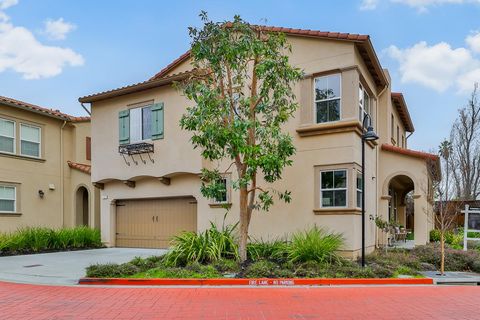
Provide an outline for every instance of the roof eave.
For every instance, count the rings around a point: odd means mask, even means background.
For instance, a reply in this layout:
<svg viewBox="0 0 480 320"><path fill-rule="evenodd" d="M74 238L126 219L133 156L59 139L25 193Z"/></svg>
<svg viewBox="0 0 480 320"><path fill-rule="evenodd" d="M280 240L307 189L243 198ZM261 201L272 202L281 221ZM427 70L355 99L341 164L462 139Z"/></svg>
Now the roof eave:
<svg viewBox="0 0 480 320"><path fill-rule="evenodd" d="M66 116L56 115L40 110L33 109L28 107L12 103L10 103L6 101L2 101L0 104L2 104L21 109L26 111L31 112L48 117L53 118L60 120L67 121L71 121L69 117Z"/></svg>
<svg viewBox="0 0 480 320"><path fill-rule="evenodd" d="M186 78L191 72L186 72L184 73L178 74L154 80L149 80L136 84L116 89L82 97L77 100L82 103L90 103L98 101L121 96L154 88L159 87L173 83L173 82L182 80Z"/></svg>

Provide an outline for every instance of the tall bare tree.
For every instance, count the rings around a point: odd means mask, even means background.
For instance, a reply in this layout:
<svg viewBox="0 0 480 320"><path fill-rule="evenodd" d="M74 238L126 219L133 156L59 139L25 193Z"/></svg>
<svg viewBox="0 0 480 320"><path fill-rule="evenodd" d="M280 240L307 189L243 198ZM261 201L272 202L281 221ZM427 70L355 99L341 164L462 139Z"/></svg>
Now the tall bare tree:
<svg viewBox="0 0 480 320"><path fill-rule="evenodd" d="M450 187L451 173L453 168L452 155L452 145L449 141L445 140L440 145L438 153L440 157L440 164L443 175L443 179L440 179L437 173L439 164L432 160L428 162L428 167L430 172L430 176L433 177L432 190L433 188L433 196L436 201L436 206L434 209L433 221L436 227L440 232L441 259L440 270L441 275L444 275L445 271L445 252L446 232L450 230L452 227L459 211L460 202L456 201L452 201L453 196Z"/></svg>
<svg viewBox="0 0 480 320"><path fill-rule="evenodd" d="M452 147L449 159L452 163L452 175L455 191L455 195L458 199L465 200L475 200L479 198L480 194L480 104L479 99L478 84L476 83L473 91L467 105L459 110L459 114L452 128L450 140Z"/></svg>

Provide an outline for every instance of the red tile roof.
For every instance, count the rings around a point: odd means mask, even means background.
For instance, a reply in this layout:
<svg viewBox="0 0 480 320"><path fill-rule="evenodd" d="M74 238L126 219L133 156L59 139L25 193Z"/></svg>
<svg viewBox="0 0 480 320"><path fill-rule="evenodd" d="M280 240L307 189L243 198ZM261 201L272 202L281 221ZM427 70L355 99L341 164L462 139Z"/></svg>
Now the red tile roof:
<svg viewBox="0 0 480 320"><path fill-rule="evenodd" d="M361 43L364 42L368 42L370 38L369 35L353 34L347 33L331 32L314 30L306 29L297 29L291 28L270 26L258 25L252 25L252 27L260 29L261 31L270 32L279 32L284 33L290 35L299 36L320 38L336 40L352 41ZM153 76L150 80L158 79L165 76L172 70L181 63L190 57L190 51L187 51L164 68L159 72ZM226 24L227 27L231 26L231 22ZM383 72L382 75L384 77ZM376 55L375 58L376 61Z"/></svg>
<svg viewBox="0 0 480 320"><path fill-rule="evenodd" d="M68 164L70 168L78 170L87 174L91 174L91 165L78 163L71 161L68 160L67 163Z"/></svg>
<svg viewBox="0 0 480 320"><path fill-rule="evenodd" d="M387 151L397 153L405 155L423 159L428 160L438 161L440 159L437 155L429 153L413 150L399 147L388 144L382 144L381 149Z"/></svg>
<svg viewBox="0 0 480 320"><path fill-rule="evenodd" d="M48 116L63 120L75 122L90 121L90 117L79 117L73 116L63 113L58 110L51 109L32 104L22 101L7 97L0 96L0 104L3 104L24 109L38 113Z"/></svg>
<svg viewBox="0 0 480 320"><path fill-rule="evenodd" d="M391 95L392 101L397 110L406 130L406 131L410 132L414 132L414 126L408 110L408 108L404 98L403 94L398 92L392 92Z"/></svg>
<svg viewBox="0 0 480 320"><path fill-rule="evenodd" d="M84 103L89 103L105 99L119 96L153 88L173 83L175 81L179 81L183 79L189 75L193 70L174 74L169 76L165 76L161 78L155 79L152 78L148 80L134 84L121 87L110 90L105 91L84 96L79 98L78 101Z"/></svg>
<svg viewBox="0 0 480 320"><path fill-rule="evenodd" d="M279 27L253 25L253 27L259 28L263 31L270 32L282 32L286 34L294 36L311 37L325 39L344 41L349 41L358 44L357 48L374 80L377 85L381 87L387 84L387 80L370 40L369 35L354 34L334 32L330 32L302 29L298 29ZM187 51L164 68L148 80L134 84L110 90L81 97L78 99L80 102L89 103L118 96L149 89L171 83L176 80L175 78L190 73L188 71L171 75L167 75L175 68L190 57L190 51Z"/></svg>

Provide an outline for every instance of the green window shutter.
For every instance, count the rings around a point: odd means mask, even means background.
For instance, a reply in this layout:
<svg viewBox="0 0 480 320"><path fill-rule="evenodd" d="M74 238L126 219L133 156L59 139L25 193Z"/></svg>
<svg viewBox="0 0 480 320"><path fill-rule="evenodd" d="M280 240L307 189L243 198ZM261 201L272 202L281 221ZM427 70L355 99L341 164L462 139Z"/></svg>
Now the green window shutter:
<svg viewBox="0 0 480 320"><path fill-rule="evenodd" d="M119 143L120 145L127 144L130 142L130 130L129 126L130 122L129 118L129 110L123 110L119 112Z"/></svg>
<svg viewBox="0 0 480 320"><path fill-rule="evenodd" d="M151 109L152 115L152 140L163 139L164 137L164 104L165 103L161 102L153 105Z"/></svg>

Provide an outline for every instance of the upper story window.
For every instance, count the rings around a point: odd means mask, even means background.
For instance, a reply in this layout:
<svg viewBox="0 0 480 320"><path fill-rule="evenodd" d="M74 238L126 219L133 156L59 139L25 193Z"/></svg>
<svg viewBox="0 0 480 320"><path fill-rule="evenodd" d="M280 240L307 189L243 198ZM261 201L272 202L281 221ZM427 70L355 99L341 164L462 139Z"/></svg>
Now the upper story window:
<svg viewBox="0 0 480 320"><path fill-rule="evenodd" d="M152 119L152 112L151 110L152 106L145 106L145 107L130 109L130 142L133 143L151 139Z"/></svg>
<svg viewBox="0 0 480 320"><path fill-rule="evenodd" d="M24 124L20 124L20 147L21 155L32 157L40 157L41 137L41 131L40 127Z"/></svg>
<svg viewBox="0 0 480 320"><path fill-rule="evenodd" d="M164 103L155 103L157 104L148 105L146 106L119 111L119 143L122 145L131 143L135 143L147 140L151 140L162 139L164 136Z"/></svg>
<svg viewBox="0 0 480 320"><path fill-rule="evenodd" d="M395 115L391 114L391 139L394 143L394 125L395 127L394 120L394 116Z"/></svg>
<svg viewBox="0 0 480 320"><path fill-rule="evenodd" d="M400 130L398 124L397 127L397 138L396 140L398 145L400 146Z"/></svg>
<svg viewBox="0 0 480 320"><path fill-rule="evenodd" d="M326 76L315 78L315 94L314 101L315 99L316 122L321 123L341 120L341 74L335 74Z"/></svg>
<svg viewBox="0 0 480 320"><path fill-rule="evenodd" d="M347 170L342 169L340 170L322 171L320 174L320 188L321 202L320 200L321 207L347 207Z"/></svg>
<svg viewBox="0 0 480 320"><path fill-rule="evenodd" d="M16 211L16 187L8 185L0 185L0 212L7 212L12 213Z"/></svg>
<svg viewBox="0 0 480 320"><path fill-rule="evenodd" d="M10 120L2 119L0 117L0 152L11 153L15 153L15 122Z"/></svg>
<svg viewBox="0 0 480 320"><path fill-rule="evenodd" d="M359 88L359 118L360 122L362 122L366 114L372 115L371 114L371 102L370 98L368 94L362 85L360 83Z"/></svg>

